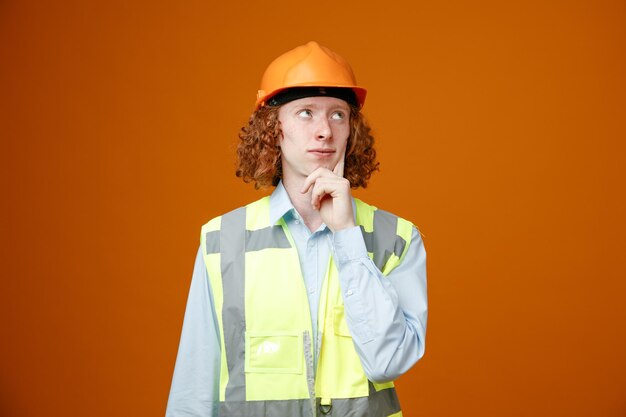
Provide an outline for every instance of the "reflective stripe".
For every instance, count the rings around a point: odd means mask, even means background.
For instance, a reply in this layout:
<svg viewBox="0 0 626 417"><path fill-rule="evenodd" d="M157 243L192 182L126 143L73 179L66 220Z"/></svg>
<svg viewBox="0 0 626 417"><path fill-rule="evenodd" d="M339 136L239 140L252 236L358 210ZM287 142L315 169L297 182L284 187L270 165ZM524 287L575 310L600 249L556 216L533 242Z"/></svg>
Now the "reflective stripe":
<svg viewBox="0 0 626 417"><path fill-rule="evenodd" d="M248 230L245 231L245 251L247 252L256 251L269 248L290 248L291 246L282 226L274 226L252 231ZM206 254L220 253L220 230L213 231L205 233L206 247Z"/></svg>
<svg viewBox="0 0 626 417"><path fill-rule="evenodd" d="M229 378L225 391L225 399L235 401L246 401L244 368L245 360L245 341L244 337L245 327L245 270L244 266L245 258L245 223L246 209L243 207L222 216L221 232L220 237L223 296L222 318L226 356Z"/></svg>
<svg viewBox="0 0 626 417"><path fill-rule="evenodd" d="M220 230L208 232L205 235L206 255L211 254L220 253Z"/></svg>
<svg viewBox="0 0 626 417"><path fill-rule="evenodd" d="M401 411L400 406L395 389L393 388L376 391L371 382L369 382L370 392L368 397L364 397L340 399L332 399L331 403L332 405L331 412L325 416L358 416L381 417L387 417L395 414ZM320 400L318 397L316 404L317 415L321 417L320 408Z"/></svg>
<svg viewBox="0 0 626 417"><path fill-rule="evenodd" d="M385 389L377 391L372 383L370 381L369 386L370 391L369 396L369 401L370 411L372 416L389 416L397 413L401 411L400 405L395 388Z"/></svg>
<svg viewBox="0 0 626 417"><path fill-rule="evenodd" d="M219 417L247 417L251 416L280 417L292 416L313 417L313 413L310 400L306 399L296 400L250 401L228 401L220 403ZM354 416L387 417L400 412L400 408L395 389L387 389L380 391L375 391L370 383L370 397L339 399L332 399L332 405L331 412L326 416L335 416L339 417ZM318 397L315 402L316 415L320 416L320 401Z"/></svg>
<svg viewBox="0 0 626 417"><path fill-rule="evenodd" d="M385 243L395 242L397 235L397 217L379 209L374 212L374 230L376 233L374 236L373 248L374 258L373 260L376 266L382 271L386 262L393 251L394 248L388 247L384 247Z"/></svg>
<svg viewBox="0 0 626 417"><path fill-rule="evenodd" d="M365 227L361 225L360 227L363 237L366 248L366 249L369 253L373 253L374 237L374 233L365 231Z"/></svg>
<svg viewBox="0 0 626 417"><path fill-rule="evenodd" d="M302 399L300 400L283 400L261 401L246 401L220 402L219 413L219 417L289 417L293 416L314 417L313 410L310 399Z"/></svg>
<svg viewBox="0 0 626 417"><path fill-rule="evenodd" d="M292 248L283 229L281 226L271 226L262 229L250 231L251 230L246 230L246 236L245 251L247 252L256 251L268 248Z"/></svg>
<svg viewBox="0 0 626 417"><path fill-rule="evenodd" d="M311 336L308 331L305 331L303 335L304 351L306 366L306 375L310 398L315 398L315 379L313 361L312 347L312 343Z"/></svg>
<svg viewBox="0 0 626 417"><path fill-rule="evenodd" d="M392 214L382 210L376 210L374 213L374 229L376 233L372 232L367 232L362 225L361 230L363 236L367 251L374 254L374 264L382 271L391 254L395 254L398 258L403 254L406 244L406 240L402 237L397 235L397 231L398 217ZM394 246L390 246L392 242Z"/></svg>

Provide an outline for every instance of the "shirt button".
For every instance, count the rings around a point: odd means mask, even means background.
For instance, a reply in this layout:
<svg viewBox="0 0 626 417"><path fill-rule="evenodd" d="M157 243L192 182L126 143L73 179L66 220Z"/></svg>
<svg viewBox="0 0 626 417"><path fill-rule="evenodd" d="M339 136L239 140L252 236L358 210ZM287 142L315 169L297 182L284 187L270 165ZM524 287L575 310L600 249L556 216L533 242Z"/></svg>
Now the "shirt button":
<svg viewBox="0 0 626 417"><path fill-rule="evenodd" d="M295 220L294 224L295 223L296 224L300 224L300 221L299 220Z"/></svg>
<svg viewBox="0 0 626 417"><path fill-rule="evenodd" d="M309 293L314 293L315 291L316 290L312 287L311 287L308 289Z"/></svg>
<svg viewBox="0 0 626 417"><path fill-rule="evenodd" d="M346 296L350 296L353 295L353 291L352 290L348 290L346 293Z"/></svg>

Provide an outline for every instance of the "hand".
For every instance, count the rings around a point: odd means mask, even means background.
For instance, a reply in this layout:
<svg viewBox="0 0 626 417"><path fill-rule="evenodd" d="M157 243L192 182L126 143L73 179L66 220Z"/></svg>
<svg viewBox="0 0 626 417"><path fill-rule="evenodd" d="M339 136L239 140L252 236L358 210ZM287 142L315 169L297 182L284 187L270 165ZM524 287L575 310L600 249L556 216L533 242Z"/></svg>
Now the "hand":
<svg viewBox="0 0 626 417"><path fill-rule="evenodd" d="M352 199L349 181L343 177L344 163L343 157L331 172L328 168L318 168L308 176L301 191L303 194L309 191L312 186L311 201L314 209L319 210L321 217L324 222L333 232L355 226L354 216L352 204Z"/></svg>

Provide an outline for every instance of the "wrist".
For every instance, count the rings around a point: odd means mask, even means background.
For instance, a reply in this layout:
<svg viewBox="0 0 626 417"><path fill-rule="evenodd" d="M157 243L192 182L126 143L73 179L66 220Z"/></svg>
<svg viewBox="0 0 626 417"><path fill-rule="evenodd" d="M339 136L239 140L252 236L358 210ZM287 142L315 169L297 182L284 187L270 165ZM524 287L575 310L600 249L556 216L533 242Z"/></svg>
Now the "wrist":
<svg viewBox="0 0 626 417"><path fill-rule="evenodd" d="M335 233L348 229L356 227L356 223L352 220L338 225L336 225L332 227L328 226L330 227L332 232Z"/></svg>
<svg viewBox="0 0 626 417"><path fill-rule="evenodd" d="M360 227L356 226L354 227L341 230L333 234L333 246L335 258L338 266L343 265L353 260L367 258L368 254Z"/></svg>

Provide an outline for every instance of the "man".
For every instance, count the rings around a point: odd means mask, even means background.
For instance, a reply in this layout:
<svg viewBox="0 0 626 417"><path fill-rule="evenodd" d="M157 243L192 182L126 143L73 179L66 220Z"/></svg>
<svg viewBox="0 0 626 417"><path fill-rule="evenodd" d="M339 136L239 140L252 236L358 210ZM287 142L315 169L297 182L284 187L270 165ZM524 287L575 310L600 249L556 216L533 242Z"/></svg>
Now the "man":
<svg viewBox="0 0 626 417"><path fill-rule="evenodd" d="M257 187L276 186L272 195L211 220L203 227L167 409L167 416L401 416L401 411L392 381L409 369L424 353L427 311L425 253L420 235L412 223L352 198L350 189L365 185L377 166L371 133L361 113L367 91L357 85L351 68L343 58L312 41L277 58L266 70L258 93L256 110L240 134L238 176Z"/></svg>

